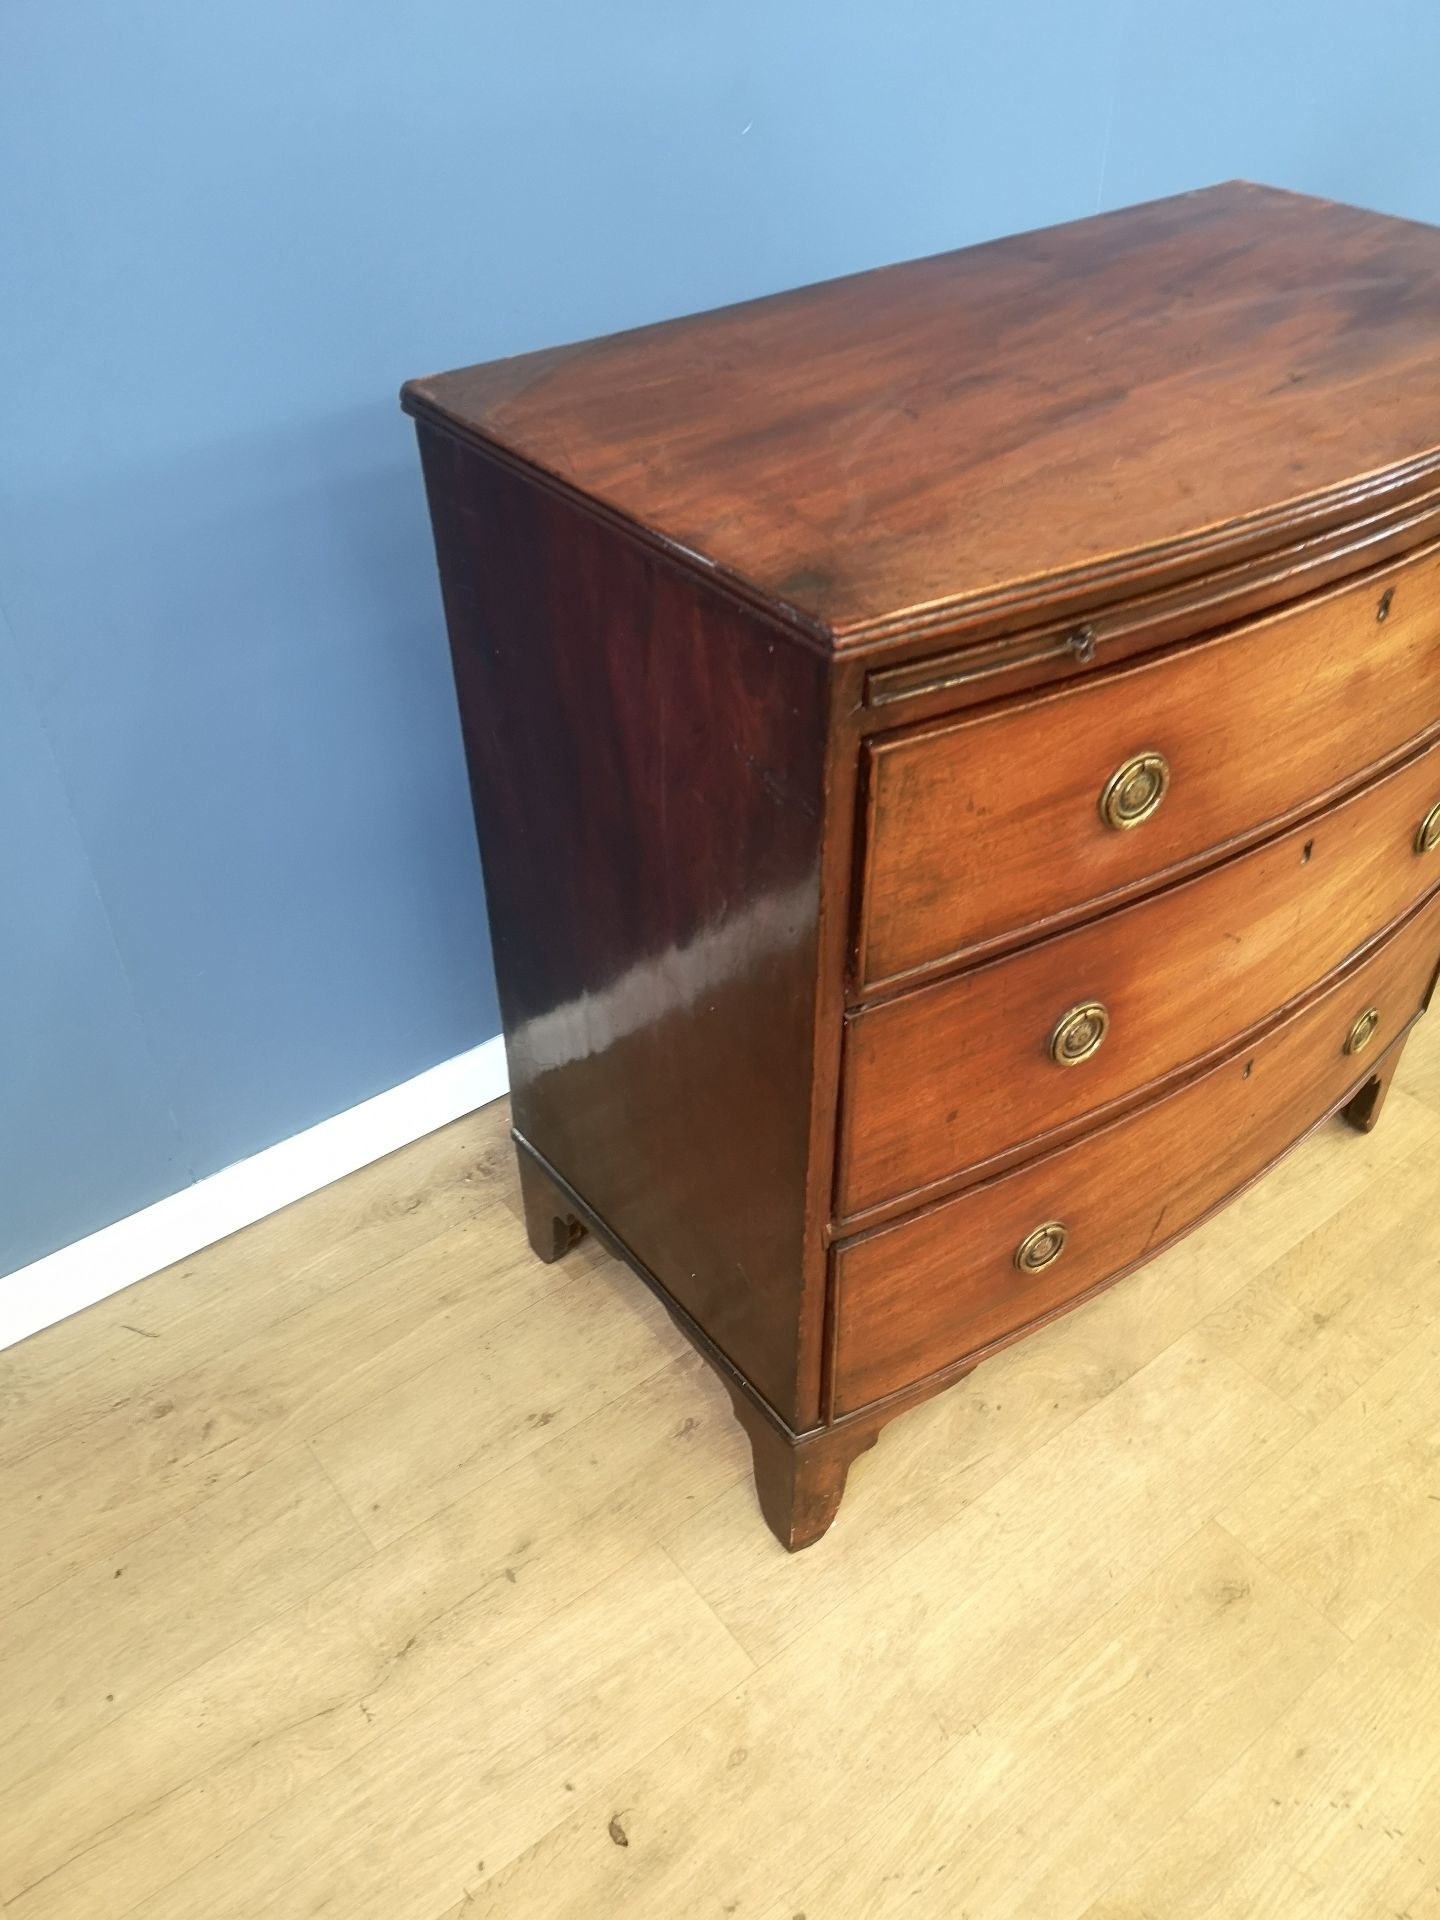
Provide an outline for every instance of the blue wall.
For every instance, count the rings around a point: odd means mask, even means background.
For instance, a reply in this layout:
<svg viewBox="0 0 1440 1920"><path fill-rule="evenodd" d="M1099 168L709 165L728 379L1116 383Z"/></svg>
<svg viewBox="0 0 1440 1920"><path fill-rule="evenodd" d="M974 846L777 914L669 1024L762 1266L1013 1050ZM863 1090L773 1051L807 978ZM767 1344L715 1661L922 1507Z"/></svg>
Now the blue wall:
<svg viewBox="0 0 1440 1920"><path fill-rule="evenodd" d="M1075 6L891 0L609 0L413 1L5 0L0 43L0 1274L407 1077L496 1030L483 910L418 471L394 393L404 376L617 328L1240 174L1440 221L1440 146L1431 101L1440 48L1435 0L1213 2L1184 13L1134 0Z"/></svg>

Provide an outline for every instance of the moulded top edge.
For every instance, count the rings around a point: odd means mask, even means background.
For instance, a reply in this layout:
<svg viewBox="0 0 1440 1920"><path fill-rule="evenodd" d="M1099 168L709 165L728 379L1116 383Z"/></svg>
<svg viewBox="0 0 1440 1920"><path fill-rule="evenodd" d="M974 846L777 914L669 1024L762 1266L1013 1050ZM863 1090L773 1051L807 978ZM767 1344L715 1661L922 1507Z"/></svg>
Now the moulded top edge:
<svg viewBox="0 0 1440 1920"><path fill-rule="evenodd" d="M819 643L844 652L931 632L1062 613L1068 603L1195 574L1282 546L1423 490L1440 471L1440 229L1244 183L1231 184L595 340L409 382L406 408L525 468Z"/></svg>

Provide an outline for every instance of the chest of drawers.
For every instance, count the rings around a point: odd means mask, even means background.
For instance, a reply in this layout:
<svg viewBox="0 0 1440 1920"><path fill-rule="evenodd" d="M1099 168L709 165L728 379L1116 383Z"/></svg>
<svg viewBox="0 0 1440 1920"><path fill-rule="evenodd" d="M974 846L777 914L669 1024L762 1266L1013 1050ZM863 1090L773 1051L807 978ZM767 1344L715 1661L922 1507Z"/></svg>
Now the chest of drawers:
<svg viewBox="0 0 1440 1920"><path fill-rule="evenodd" d="M1440 963L1440 231L1240 183L636 331L412 382L489 902L527 1225L542 1260L594 1230L654 1288L723 1379L752 1442L762 1512L789 1548L816 1540L836 1514L849 1464L893 1416L1144 1261L1257 1178L1333 1114L1369 1128Z"/></svg>

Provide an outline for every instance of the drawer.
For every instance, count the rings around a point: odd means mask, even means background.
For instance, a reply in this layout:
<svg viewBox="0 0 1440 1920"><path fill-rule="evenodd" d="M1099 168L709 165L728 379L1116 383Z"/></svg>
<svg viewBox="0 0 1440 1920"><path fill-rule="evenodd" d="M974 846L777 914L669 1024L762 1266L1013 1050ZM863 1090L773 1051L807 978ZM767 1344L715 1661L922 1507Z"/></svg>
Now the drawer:
<svg viewBox="0 0 1440 1920"><path fill-rule="evenodd" d="M1440 722L1440 556L1429 554L1191 646L974 717L914 729L873 741L866 750L866 822L855 974L862 991L1062 921L1271 829L1351 785Z"/></svg>
<svg viewBox="0 0 1440 1920"><path fill-rule="evenodd" d="M1422 826L1440 803L1440 744L1314 818L1186 881L1020 952L857 1012L847 1022L838 1211L848 1215L935 1184L1090 1115L1231 1042L1310 990L1440 883L1440 846L1430 847Z"/></svg>
<svg viewBox="0 0 1440 1920"><path fill-rule="evenodd" d="M1166 1096L1057 1151L892 1226L883 1227L836 1249L832 1411L848 1413L948 1368L1052 1314L1148 1257L1258 1175L1366 1078L1366 1071L1424 1005L1440 958L1440 901L1431 901L1370 957L1264 1037ZM1358 1024L1372 1008L1379 1013L1369 1040L1358 1052L1347 1051L1364 1032Z"/></svg>

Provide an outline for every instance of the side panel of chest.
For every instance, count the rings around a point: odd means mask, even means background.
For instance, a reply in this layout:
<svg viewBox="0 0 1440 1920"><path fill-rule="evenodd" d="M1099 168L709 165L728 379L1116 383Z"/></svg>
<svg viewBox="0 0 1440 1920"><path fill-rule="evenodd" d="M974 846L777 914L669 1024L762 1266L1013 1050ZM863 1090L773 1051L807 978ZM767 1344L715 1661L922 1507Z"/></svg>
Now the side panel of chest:
<svg viewBox="0 0 1440 1920"><path fill-rule="evenodd" d="M420 432L482 853L511 1080L514 1128L784 1419L800 1424L806 1341L819 1338L819 1264L812 1313L805 1306L805 1221L814 1044L826 697L825 663L533 482L430 428Z"/></svg>

